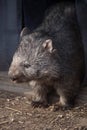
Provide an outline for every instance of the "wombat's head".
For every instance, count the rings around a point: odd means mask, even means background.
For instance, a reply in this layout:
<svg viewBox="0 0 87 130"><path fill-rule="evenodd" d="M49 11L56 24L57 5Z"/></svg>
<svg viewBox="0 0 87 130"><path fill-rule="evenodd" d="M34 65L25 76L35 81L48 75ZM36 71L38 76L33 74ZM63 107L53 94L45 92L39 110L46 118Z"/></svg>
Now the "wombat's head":
<svg viewBox="0 0 87 130"><path fill-rule="evenodd" d="M9 71L8 73L11 79L15 81L20 81L20 82L24 81L46 79L50 79L52 77L57 77L58 66L56 58L57 57L56 53L56 49L54 49L52 41L47 35L42 32L35 32L30 34L26 34L26 29L25 27L21 33L21 39L20 44L18 48L13 57L13 60L9 69Z"/></svg>

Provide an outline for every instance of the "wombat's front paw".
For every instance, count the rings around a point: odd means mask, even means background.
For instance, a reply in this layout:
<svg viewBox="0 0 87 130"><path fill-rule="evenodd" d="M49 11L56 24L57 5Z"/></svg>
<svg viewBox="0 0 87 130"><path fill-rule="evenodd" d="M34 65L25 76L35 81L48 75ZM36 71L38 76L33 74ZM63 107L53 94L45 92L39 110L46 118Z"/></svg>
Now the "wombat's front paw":
<svg viewBox="0 0 87 130"><path fill-rule="evenodd" d="M35 101L32 101L31 103L32 107L35 107L33 108L37 107L41 108L41 107L45 108L49 106L48 105L46 102Z"/></svg>
<svg viewBox="0 0 87 130"><path fill-rule="evenodd" d="M59 103L58 103L54 105L53 111L61 110L65 111L66 110L71 110L73 106L70 104L63 105Z"/></svg>

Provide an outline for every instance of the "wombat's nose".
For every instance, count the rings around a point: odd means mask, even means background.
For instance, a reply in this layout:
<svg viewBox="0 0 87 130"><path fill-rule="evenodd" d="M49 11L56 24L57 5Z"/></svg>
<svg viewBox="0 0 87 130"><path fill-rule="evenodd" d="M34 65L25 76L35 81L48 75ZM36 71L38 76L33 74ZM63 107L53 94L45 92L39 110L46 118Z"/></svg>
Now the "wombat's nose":
<svg viewBox="0 0 87 130"><path fill-rule="evenodd" d="M17 81L15 80L19 79L20 75L21 75L19 71L13 71L15 72L9 71L8 74L9 78L13 81Z"/></svg>

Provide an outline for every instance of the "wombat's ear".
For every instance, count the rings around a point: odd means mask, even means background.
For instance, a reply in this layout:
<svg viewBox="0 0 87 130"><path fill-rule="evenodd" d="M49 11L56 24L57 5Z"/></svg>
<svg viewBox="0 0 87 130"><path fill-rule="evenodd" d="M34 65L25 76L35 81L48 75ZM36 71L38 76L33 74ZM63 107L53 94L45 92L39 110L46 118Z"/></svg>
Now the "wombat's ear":
<svg viewBox="0 0 87 130"><path fill-rule="evenodd" d="M51 54L53 49L52 40L51 39L47 39L43 44L42 46L46 49L47 49Z"/></svg>
<svg viewBox="0 0 87 130"><path fill-rule="evenodd" d="M20 35L20 37L22 37L30 33L30 30L26 27L24 27L21 32Z"/></svg>

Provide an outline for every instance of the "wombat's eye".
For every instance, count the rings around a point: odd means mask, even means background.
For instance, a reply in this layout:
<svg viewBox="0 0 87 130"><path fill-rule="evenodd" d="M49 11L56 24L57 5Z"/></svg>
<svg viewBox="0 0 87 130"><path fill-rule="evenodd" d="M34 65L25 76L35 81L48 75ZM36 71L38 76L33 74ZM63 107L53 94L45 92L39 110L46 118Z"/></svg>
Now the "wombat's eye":
<svg viewBox="0 0 87 130"><path fill-rule="evenodd" d="M24 66L25 68L29 68L31 65L27 63L25 63Z"/></svg>

